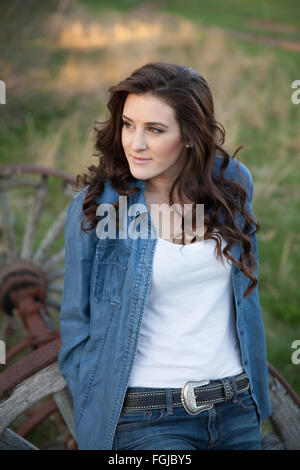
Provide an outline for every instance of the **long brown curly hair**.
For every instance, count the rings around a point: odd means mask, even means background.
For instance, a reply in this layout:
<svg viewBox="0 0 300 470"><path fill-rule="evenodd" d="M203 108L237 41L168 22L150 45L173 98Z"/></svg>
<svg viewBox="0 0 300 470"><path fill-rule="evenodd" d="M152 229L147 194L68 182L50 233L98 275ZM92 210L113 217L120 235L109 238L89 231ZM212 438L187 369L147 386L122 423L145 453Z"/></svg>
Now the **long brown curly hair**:
<svg viewBox="0 0 300 470"><path fill-rule="evenodd" d="M88 191L83 204L83 212L85 219L81 225L81 229L86 232L95 228L98 222L96 214L97 206L97 199L103 192L106 178L110 180L111 186L121 195L127 196L141 189L128 183L133 180L121 141L122 120L121 116L126 98L129 93L140 94L146 93L161 99L174 109L183 140L191 143L191 148L184 147L182 156L185 160L183 169L174 181L169 194L170 206L174 203L173 197L175 188L181 202L186 197L195 204L204 204L204 223L207 228L204 239L214 239L216 243L217 257L223 262L221 251L221 240L218 233L226 239L227 243L222 252L228 260L234 261L237 267L251 280L243 296L249 296L258 283L255 276L256 260L251 251L251 238L261 227L253 213L246 209L247 192L242 184L237 181L230 181L224 178L224 173L230 161L230 156L222 146L225 140L225 128L214 118L214 107L212 95L206 80L192 68L161 62L152 62L139 67L128 77L109 89L110 96L107 105L109 112L109 119L102 122L95 120L95 155L99 157L99 166L92 165L88 167L90 174L77 175L76 182L79 190L88 185ZM235 242L240 242L242 247L241 262L230 255L230 249ZM224 158L218 179L214 174L215 157L216 153ZM235 221L236 214L243 217L244 225L241 229ZM245 146L239 146L231 158L234 158L238 151ZM82 227L88 220L89 228ZM218 218L223 212L223 222ZM118 200L114 206L118 208ZM247 179L240 173L243 179Z"/></svg>

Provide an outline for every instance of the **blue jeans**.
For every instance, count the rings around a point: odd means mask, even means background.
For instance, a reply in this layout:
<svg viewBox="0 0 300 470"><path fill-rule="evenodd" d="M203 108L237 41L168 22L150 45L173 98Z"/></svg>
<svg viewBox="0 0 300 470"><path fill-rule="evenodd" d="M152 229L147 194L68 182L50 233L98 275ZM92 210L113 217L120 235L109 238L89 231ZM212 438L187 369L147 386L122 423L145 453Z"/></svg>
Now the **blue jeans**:
<svg viewBox="0 0 300 470"><path fill-rule="evenodd" d="M216 403L210 410L203 411L196 415L190 415L183 407L173 407L170 395L171 388L167 390L167 407L159 409L133 410L122 410L116 430L112 450L203 450L207 449L226 450L261 450L261 442L262 436L257 408L249 389L237 395L237 402ZM160 388L128 387L127 392L136 392L156 390Z"/></svg>

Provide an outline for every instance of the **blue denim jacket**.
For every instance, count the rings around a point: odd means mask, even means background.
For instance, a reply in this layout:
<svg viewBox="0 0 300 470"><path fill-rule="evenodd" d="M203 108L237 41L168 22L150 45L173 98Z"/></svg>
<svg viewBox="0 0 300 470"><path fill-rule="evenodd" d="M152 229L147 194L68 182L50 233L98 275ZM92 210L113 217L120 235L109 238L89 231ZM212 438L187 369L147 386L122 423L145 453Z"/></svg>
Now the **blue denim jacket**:
<svg viewBox="0 0 300 470"><path fill-rule="evenodd" d="M74 418L79 449L111 449L136 352L141 324L150 287L153 259L157 238L99 239L95 229L87 234L80 230L83 202L88 190L87 185L74 197L69 206L65 226L65 277L60 318L62 345L58 359L59 366L73 398ZM271 412L268 384L268 372L264 332L257 287L248 298L242 298L249 280L234 264L232 271L237 331L240 344L243 365L250 381L250 387L261 421L270 416ZM251 175L246 166L239 162L240 174L235 159L230 159L224 178L241 182L247 191L249 199L246 207L251 209L253 186ZM149 227L151 227L151 217L144 198L145 180L134 180L134 184L142 190L128 197L128 207L132 204L144 204ZM104 190L97 202L113 204L120 196L112 187L110 182L106 181ZM241 243L235 243L230 254L237 259L241 258ZM215 176L219 173L223 157L215 156ZM251 249L257 260L258 253L257 240L254 234ZM137 216L128 214L128 226Z"/></svg>

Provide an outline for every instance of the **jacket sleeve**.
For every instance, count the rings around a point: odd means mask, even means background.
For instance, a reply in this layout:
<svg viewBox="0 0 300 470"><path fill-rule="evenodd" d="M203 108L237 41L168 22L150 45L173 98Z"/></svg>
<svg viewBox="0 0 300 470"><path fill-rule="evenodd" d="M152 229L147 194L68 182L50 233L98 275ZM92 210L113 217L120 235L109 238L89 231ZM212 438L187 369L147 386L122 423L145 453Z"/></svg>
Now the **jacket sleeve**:
<svg viewBox="0 0 300 470"><path fill-rule="evenodd" d="M80 227L82 215L82 205L87 191L85 187L74 197L69 206L65 224L65 270L64 283L60 315L60 330L62 345L58 358L58 363L60 370L66 381L69 389L74 399L78 378L79 367L82 351L90 336L90 305L89 301L90 289L90 279L95 249L96 241L92 231L87 233L83 232Z"/></svg>
<svg viewBox="0 0 300 470"><path fill-rule="evenodd" d="M247 193L245 208L255 217L252 206L253 204L254 189L253 180L251 173L247 166L240 161L238 164L238 172L236 175L237 179L244 187ZM251 229L248 234L251 240L251 251L255 258L256 259L255 276L258 280L258 265L259 263L258 258L259 254L257 236L255 232L254 233L255 227L253 223ZM240 217L242 228L244 225L244 220ZM242 175L242 178L239 176Z"/></svg>
<svg viewBox="0 0 300 470"><path fill-rule="evenodd" d="M259 254L257 236L255 232L254 233L255 228L254 224L253 224L250 231L248 235L251 237L251 251L254 256L256 260L256 265L254 274L258 280L258 276ZM247 170L248 179L247 194L247 198L246 207L249 212L255 217L252 206L253 204L253 199L254 189L253 180L250 172L248 168ZM256 289L257 291L257 286Z"/></svg>

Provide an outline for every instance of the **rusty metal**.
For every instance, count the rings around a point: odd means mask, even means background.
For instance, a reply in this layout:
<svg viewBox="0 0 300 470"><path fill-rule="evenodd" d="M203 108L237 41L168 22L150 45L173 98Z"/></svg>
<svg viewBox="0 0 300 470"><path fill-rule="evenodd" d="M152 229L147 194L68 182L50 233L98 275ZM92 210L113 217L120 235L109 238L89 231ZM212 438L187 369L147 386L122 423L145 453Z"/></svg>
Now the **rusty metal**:
<svg viewBox="0 0 300 470"><path fill-rule="evenodd" d="M45 365L42 359L49 361L44 346L55 340L59 340L59 332L53 324L48 312L47 305L52 307L55 300L46 294L52 293L51 284L56 264L64 260L64 250L62 249L48 260L44 259L51 245L63 228L65 214L63 210L58 219L52 224L51 229L46 234L34 255L32 252L33 242L48 190L47 186L49 177L54 177L62 180L62 192L66 195L71 196L76 185L76 176L55 169L34 165L24 165L15 164L0 166L0 190L2 209L2 232L5 243L0 254L0 311L4 312L12 318L20 319L27 336L12 347L6 353L6 362L10 361L18 354L29 348L37 348L42 351L38 359L29 353L28 357L33 359L32 366L22 360L5 370L1 375L0 389L5 395L17 380L22 381L26 375L30 376ZM26 228L23 232L23 242L20 252L17 248L8 199L6 194L9 190L23 187L29 187L35 191L32 207L28 213ZM19 435L23 435L33 429L48 416L58 410L55 402L52 400L32 413L26 413L29 418L23 426L17 431ZM4 323L3 332L9 332ZM51 354L53 346L46 350ZM59 302L54 308L59 308ZM47 278L48 272L52 277Z"/></svg>
<svg viewBox="0 0 300 470"><path fill-rule="evenodd" d="M53 399L49 400L48 399L48 403L44 405L34 412L26 422L17 428L16 432L22 437L24 437L32 431L47 418L54 413L59 411L57 406Z"/></svg>
<svg viewBox="0 0 300 470"><path fill-rule="evenodd" d="M26 338L7 352L6 361L10 360L27 347L39 347L60 336L56 329L49 329L49 324L45 319L45 315L50 318L47 312L46 302L47 282L47 278L44 272L30 260L24 260L20 259L9 265L3 265L0 274L0 309L10 315L16 310L16 315L21 318L24 327L28 334ZM40 314L43 310L43 316Z"/></svg>
<svg viewBox="0 0 300 470"><path fill-rule="evenodd" d="M28 354L2 372L0 376L0 401L9 397L11 394L19 384L41 370L57 361L58 355L61 348L61 339L59 338L51 342ZM26 410L25 414L29 416L25 423L20 426L16 431L20 436L24 437L47 418L57 412L60 412L52 397L48 397L47 402L35 410ZM69 432L64 443L64 448L76 449L76 443L72 442L71 435Z"/></svg>
<svg viewBox="0 0 300 470"><path fill-rule="evenodd" d="M59 331L53 330L45 333L45 335L43 336L28 335L24 340L20 341L17 345L13 347L7 352L6 357L6 361L8 362L22 351L30 347L40 347L46 344L55 339L60 337Z"/></svg>
<svg viewBox="0 0 300 470"><path fill-rule="evenodd" d="M41 370L57 361L58 355L62 345L60 338L28 354L17 362L13 364L7 369L0 374L0 401L8 399L18 385ZM48 403L44 405L36 410L29 409L23 413L29 417L26 422L19 427L16 432L23 437L24 437L48 417L59 411L58 407L51 396L48 397ZM69 431L68 431L62 443L64 449L69 450L77 450L77 444ZM56 418L65 423L60 414Z"/></svg>
<svg viewBox="0 0 300 470"><path fill-rule="evenodd" d="M47 190L47 181L50 176L61 179L64 185L76 186L76 176L51 168L47 168L36 165L24 165L15 164L0 166L0 189L4 206L3 223L9 225L8 230L3 226L3 234L8 236L6 242L11 252L1 254L0 277L0 310L11 316L15 315L21 318L24 330L28 332L28 337L12 348L7 353L7 360L11 359L28 347L38 347L60 336L53 324L47 310L47 302L52 306L55 299L47 298L48 289L47 268L48 264L44 258L46 249L50 247L55 237L63 227L64 211L48 232L38 248L40 259L35 259L37 253L32 256L31 249L33 232L27 225L21 252L18 255L15 248L14 233L10 222L8 200L5 196L5 192L9 189L28 185L36 190L34 204L38 208L30 214L28 221L31 227L36 227L40 216ZM53 264L64 259L64 250L60 250L48 263ZM34 174L40 176L40 181L27 178L24 174Z"/></svg>
<svg viewBox="0 0 300 470"><path fill-rule="evenodd" d="M33 262L29 260L19 259L12 263L1 266L0 277L0 309L10 315L13 313L13 308L17 308L18 304L26 294L24 288L31 286L37 288L36 295L37 303L41 300L45 300L48 282L45 272ZM15 293L22 289L24 292L17 295ZM31 292L29 290L27 295L31 296ZM26 310L28 313L28 306Z"/></svg>
<svg viewBox="0 0 300 470"><path fill-rule="evenodd" d="M59 338L31 352L16 362L11 365L1 373L0 378L1 378L0 385L0 400L7 398L17 385L21 383L39 371L57 361L58 355L62 345L60 337Z"/></svg>
<svg viewBox="0 0 300 470"><path fill-rule="evenodd" d="M72 185L76 184L76 177L66 172L58 170L51 168L47 168L40 166L36 165L24 164L12 164L10 165L2 165L0 168L0 175L7 176L14 174L32 173L42 175L51 176L63 179L66 182Z"/></svg>
<svg viewBox="0 0 300 470"><path fill-rule="evenodd" d="M29 335L23 340L22 340L16 345L10 348L8 352L6 354L6 362L8 362L10 361L17 355L25 349L29 348L30 347L32 343L32 339L30 335Z"/></svg>

